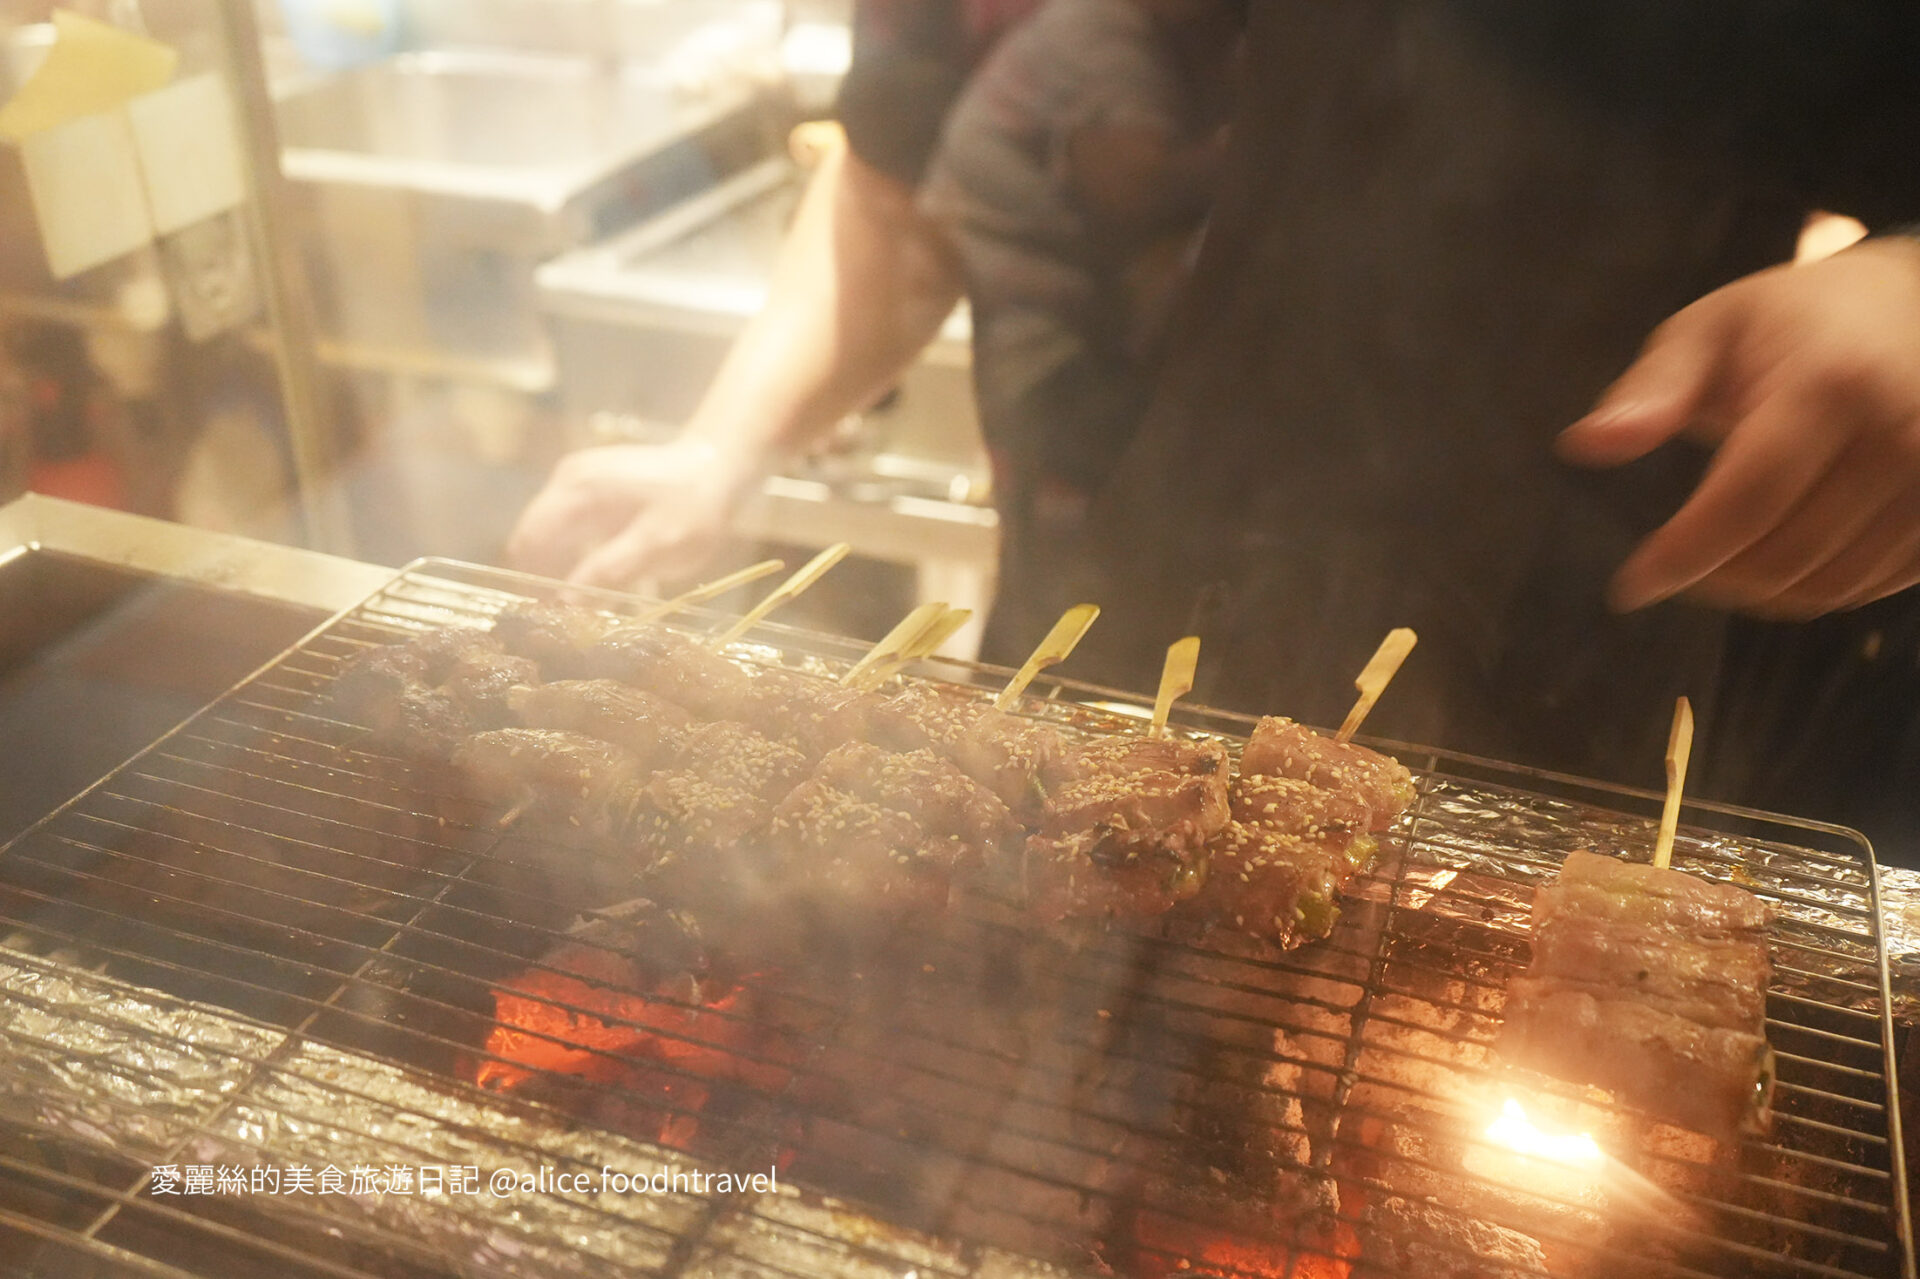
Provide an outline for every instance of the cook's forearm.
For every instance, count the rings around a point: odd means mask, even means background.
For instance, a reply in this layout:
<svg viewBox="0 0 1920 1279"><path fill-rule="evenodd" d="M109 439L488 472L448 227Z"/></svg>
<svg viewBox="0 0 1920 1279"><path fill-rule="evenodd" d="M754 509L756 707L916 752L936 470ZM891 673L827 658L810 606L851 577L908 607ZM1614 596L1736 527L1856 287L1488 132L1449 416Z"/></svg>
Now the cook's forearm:
<svg viewBox="0 0 1920 1279"><path fill-rule="evenodd" d="M935 335L960 293L959 277L942 237L916 210L910 188L875 171L839 147L816 170L783 248L766 305L733 348L687 429L687 437L709 443L724 462L746 475L818 437L840 419L877 399Z"/></svg>

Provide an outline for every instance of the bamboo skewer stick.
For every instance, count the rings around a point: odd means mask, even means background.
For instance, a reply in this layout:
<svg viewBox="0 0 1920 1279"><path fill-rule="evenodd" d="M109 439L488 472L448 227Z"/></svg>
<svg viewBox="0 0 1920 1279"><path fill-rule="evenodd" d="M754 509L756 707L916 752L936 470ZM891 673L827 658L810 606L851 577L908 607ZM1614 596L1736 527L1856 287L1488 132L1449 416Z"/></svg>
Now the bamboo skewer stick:
<svg viewBox="0 0 1920 1279"><path fill-rule="evenodd" d="M973 614L971 609L957 609L949 607L942 619L931 627L903 653L904 663L931 657L954 634L969 621Z"/></svg>
<svg viewBox="0 0 1920 1279"><path fill-rule="evenodd" d="M944 614L911 643L897 656L877 666L867 677L863 687L869 689L875 688L907 665L930 656L971 618L972 610L947 608Z"/></svg>
<svg viewBox="0 0 1920 1279"><path fill-rule="evenodd" d="M1409 628L1397 628L1389 632L1354 683L1360 695L1336 735L1336 740L1345 743L1356 733L1417 642L1417 634Z"/></svg>
<svg viewBox="0 0 1920 1279"><path fill-rule="evenodd" d="M849 553L850 545L844 541L828 547L803 566L725 631L708 642L708 648L717 650L724 648L756 625L777 608L800 595Z"/></svg>
<svg viewBox="0 0 1920 1279"><path fill-rule="evenodd" d="M1683 696L1677 700L1665 761L1667 784L1666 798L1652 859L1653 866L1664 869L1670 865L1694 731L1694 723L1689 700Z"/></svg>
<svg viewBox="0 0 1920 1279"><path fill-rule="evenodd" d="M740 586L748 584L780 571L785 567L784 561L776 558L762 561L696 587L637 615L633 624L641 624L653 622L689 607L718 597Z"/></svg>
<svg viewBox="0 0 1920 1279"><path fill-rule="evenodd" d="M1071 653L1100 614L1099 606L1091 604L1081 604L1068 609L995 700L995 708L1003 712L1009 710L1041 671L1061 661Z"/></svg>
<svg viewBox="0 0 1920 1279"><path fill-rule="evenodd" d="M897 658L926 632L944 617L948 610L944 603L930 602L919 606L912 610L841 677L840 684L856 688L866 676L883 663Z"/></svg>
<svg viewBox="0 0 1920 1279"><path fill-rule="evenodd" d="M1168 648L1152 719L1149 736L1158 737L1165 735L1169 715L1175 701L1192 690L1201 642L1198 636L1189 636L1177 641Z"/></svg>

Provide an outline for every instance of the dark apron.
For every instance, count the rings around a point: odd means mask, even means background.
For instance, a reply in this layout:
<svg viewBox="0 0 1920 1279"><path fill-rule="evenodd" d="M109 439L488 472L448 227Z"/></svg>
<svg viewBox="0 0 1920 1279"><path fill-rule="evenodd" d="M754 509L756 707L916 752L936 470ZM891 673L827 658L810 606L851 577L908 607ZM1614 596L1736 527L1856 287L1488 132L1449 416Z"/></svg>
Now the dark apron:
<svg viewBox="0 0 1920 1279"><path fill-rule="evenodd" d="M1656 323L1713 288L1790 256L1803 213L1821 205L1875 218L1913 212L1917 6L1703 0L1265 0L1253 7L1246 88L1229 179L1174 335L1171 360L1134 444L1092 515L1106 615L1073 661L1075 674L1149 689L1167 642L1193 630L1206 638L1198 697L1232 707L1337 723L1352 698L1351 679L1390 626L1416 626L1422 643L1368 725L1373 733L1637 783L1657 783L1673 697L1690 693L1711 737L1728 630L1722 616L1675 603L1617 618L1601 602L1606 576L1689 492L1702 459L1679 446L1618 472L1586 473L1554 462L1550 443L1628 363Z"/></svg>

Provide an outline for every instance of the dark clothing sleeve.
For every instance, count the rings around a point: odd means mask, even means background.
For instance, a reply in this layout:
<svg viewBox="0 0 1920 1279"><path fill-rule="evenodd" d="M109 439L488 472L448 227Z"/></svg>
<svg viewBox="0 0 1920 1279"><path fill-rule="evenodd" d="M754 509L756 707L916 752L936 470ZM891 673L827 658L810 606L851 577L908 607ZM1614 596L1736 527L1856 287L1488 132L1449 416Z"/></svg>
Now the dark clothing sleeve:
<svg viewBox="0 0 1920 1279"><path fill-rule="evenodd" d="M1037 0L855 0L853 61L841 87L835 114L845 128L852 151L867 164L909 185L917 187L938 144L946 116L974 68L997 39L1036 7Z"/></svg>
<svg viewBox="0 0 1920 1279"><path fill-rule="evenodd" d="M837 111L853 153L872 167L909 185L917 186L937 145L944 118L967 78L971 61L958 0L856 0L853 61L840 89Z"/></svg>

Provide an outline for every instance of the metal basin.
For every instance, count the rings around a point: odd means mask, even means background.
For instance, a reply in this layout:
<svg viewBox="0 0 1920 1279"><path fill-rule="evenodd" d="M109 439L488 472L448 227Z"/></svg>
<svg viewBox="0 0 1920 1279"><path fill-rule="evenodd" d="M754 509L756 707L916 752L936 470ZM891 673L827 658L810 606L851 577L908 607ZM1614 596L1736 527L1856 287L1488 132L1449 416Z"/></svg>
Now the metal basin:
<svg viewBox="0 0 1920 1279"><path fill-rule="evenodd" d="M580 57L484 52L435 51L406 54L291 89L277 103L285 172L294 185L304 241L313 253L329 353L347 363L415 371L438 369L540 391L553 381L552 361L534 301L532 269L553 253L600 238L688 198L769 152L781 130L767 99L745 81L684 92L645 68Z"/></svg>
<svg viewBox="0 0 1920 1279"><path fill-rule="evenodd" d="M0 739L13 744L7 768L0 771L0 845L214 698L324 618L324 612L142 573L81 556L21 548L0 559Z"/></svg>
<svg viewBox="0 0 1920 1279"><path fill-rule="evenodd" d="M707 125L748 96L740 91L697 97L678 92L654 74L580 58L501 53L437 51L407 54L334 76L286 96L278 104L286 171L295 178L360 180L516 199L547 210L560 208L581 189Z"/></svg>

